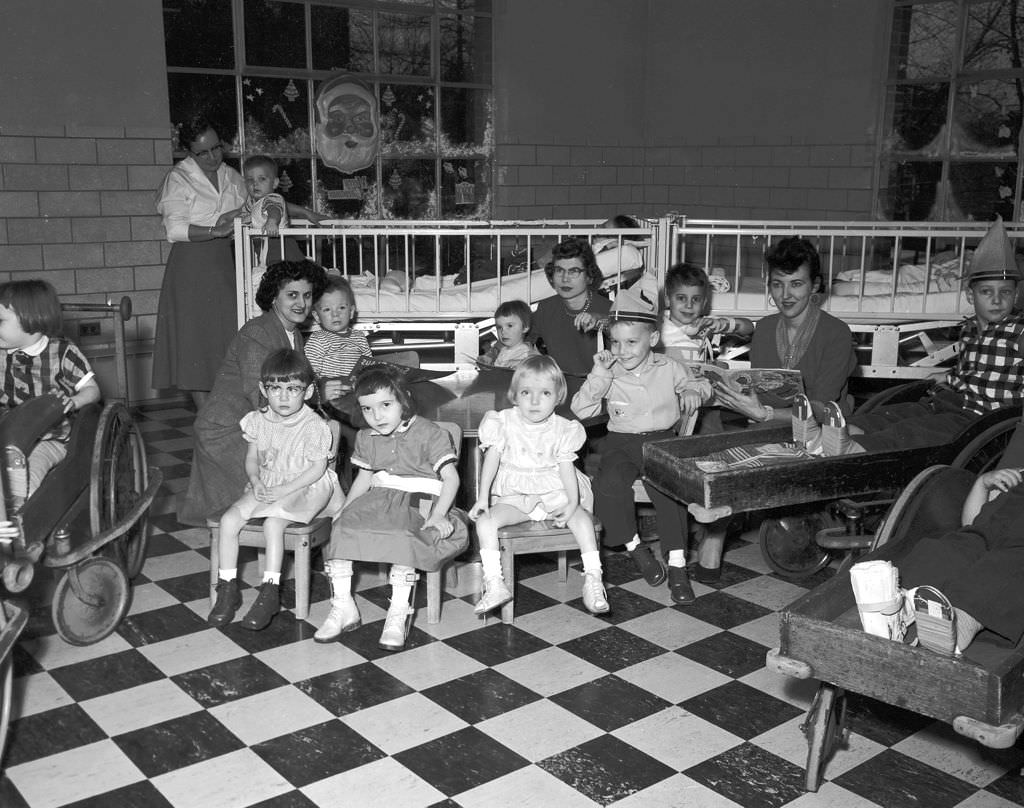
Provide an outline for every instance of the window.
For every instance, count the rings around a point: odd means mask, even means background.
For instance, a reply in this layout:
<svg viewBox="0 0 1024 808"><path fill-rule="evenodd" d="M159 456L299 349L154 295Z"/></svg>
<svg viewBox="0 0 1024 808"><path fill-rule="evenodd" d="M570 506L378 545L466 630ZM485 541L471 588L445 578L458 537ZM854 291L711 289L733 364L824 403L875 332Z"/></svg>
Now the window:
<svg viewBox="0 0 1024 808"><path fill-rule="evenodd" d="M171 119L176 157L185 157L187 145L176 142L179 124L198 112L208 113L229 150L228 161L237 167L242 155L269 154L279 163L280 190L288 200L338 218L393 218L426 219L490 218L493 141L492 20L489 0L163 0ZM368 88L379 109L379 148L371 166L347 173L327 165L318 151L316 94L323 83L341 74L349 74Z"/></svg>
<svg viewBox="0 0 1024 808"><path fill-rule="evenodd" d="M1010 221L1021 214L1020 137L1024 74L1021 52L1024 47L1024 0L936 0L932 2L895 1L876 211L884 219L953 221L990 220L998 213Z"/></svg>

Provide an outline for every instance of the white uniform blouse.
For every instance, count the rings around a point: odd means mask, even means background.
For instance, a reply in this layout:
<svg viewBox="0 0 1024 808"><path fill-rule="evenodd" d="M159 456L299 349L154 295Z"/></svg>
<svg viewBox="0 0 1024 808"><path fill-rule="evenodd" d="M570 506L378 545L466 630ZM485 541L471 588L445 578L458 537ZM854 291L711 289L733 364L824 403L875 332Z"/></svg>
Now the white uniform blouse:
<svg viewBox="0 0 1024 808"><path fill-rule="evenodd" d="M222 162L218 169L218 181L219 191L215 189L193 158L189 155L170 170L157 194L156 207L162 218L168 242L189 242L188 229L190 224L205 227L214 226L221 214L240 208L247 196L243 177L235 170Z"/></svg>

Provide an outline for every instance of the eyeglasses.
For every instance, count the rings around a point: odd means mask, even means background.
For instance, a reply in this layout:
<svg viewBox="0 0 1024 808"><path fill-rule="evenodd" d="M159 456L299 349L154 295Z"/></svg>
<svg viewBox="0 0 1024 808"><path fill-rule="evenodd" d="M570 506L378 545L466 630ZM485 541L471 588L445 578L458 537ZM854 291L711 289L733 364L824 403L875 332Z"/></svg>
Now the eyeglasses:
<svg viewBox="0 0 1024 808"><path fill-rule="evenodd" d="M218 143L209 149L197 152L189 150L195 159L205 159L213 157L214 153L222 153L224 149L223 143Z"/></svg>
<svg viewBox="0 0 1024 808"><path fill-rule="evenodd" d="M584 269L576 267L555 267L552 274L558 274L568 279L573 280L578 279L581 275L585 273Z"/></svg>
<svg viewBox="0 0 1024 808"><path fill-rule="evenodd" d="M288 397L292 398L302 395L307 388L301 385L284 385L271 383L265 385L265 389L268 396L283 397Z"/></svg>

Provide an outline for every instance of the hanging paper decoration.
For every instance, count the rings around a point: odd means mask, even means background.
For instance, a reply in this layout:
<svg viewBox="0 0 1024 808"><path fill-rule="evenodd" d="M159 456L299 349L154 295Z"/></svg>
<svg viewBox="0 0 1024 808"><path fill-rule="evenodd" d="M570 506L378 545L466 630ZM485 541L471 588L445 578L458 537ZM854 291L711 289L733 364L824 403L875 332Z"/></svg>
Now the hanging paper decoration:
<svg viewBox="0 0 1024 808"><path fill-rule="evenodd" d="M475 203L475 183L467 181L462 181L455 184L455 205L470 205Z"/></svg>
<svg viewBox="0 0 1024 808"><path fill-rule="evenodd" d="M293 186L293 182L286 170L283 170L280 175L279 179L278 190L283 194L287 193Z"/></svg>
<svg viewBox="0 0 1024 808"><path fill-rule="evenodd" d="M316 140L317 150L324 163L345 173L352 173L372 165L377 155L380 143L379 118L376 97L364 84L348 75L342 75L327 81L321 86L316 99L317 124L316 129Z"/></svg>
<svg viewBox="0 0 1024 808"><path fill-rule="evenodd" d="M402 178L396 167L391 174L388 181L391 188L397 191L401 188L402 182Z"/></svg>
<svg viewBox="0 0 1024 808"><path fill-rule="evenodd" d="M294 102L299 96L299 92L293 80L290 79L283 93L286 98L289 102Z"/></svg>
<svg viewBox="0 0 1024 808"><path fill-rule="evenodd" d="M396 100L396 96L391 86L388 86L382 95L382 100L388 107L393 106Z"/></svg>
<svg viewBox="0 0 1024 808"><path fill-rule="evenodd" d="M275 104L272 108L272 112L277 112L281 116L285 123L288 128L292 128L292 124L285 111L281 104Z"/></svg>

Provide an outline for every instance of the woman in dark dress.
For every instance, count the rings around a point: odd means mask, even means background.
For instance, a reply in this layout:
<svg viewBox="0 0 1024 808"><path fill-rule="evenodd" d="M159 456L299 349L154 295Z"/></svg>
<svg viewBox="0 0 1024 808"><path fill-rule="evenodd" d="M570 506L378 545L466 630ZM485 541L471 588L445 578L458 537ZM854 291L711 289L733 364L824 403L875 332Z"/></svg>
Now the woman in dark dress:
<svg viewBox="0 0 1024 808"><path fill-rule="evenodd" d="M246 483L245 458L247 446L238 423L244 415L258 407L260 368L269 353L281 348L303 349L303 338L299 328L309 317L313 300L321 294L326 281L326 274L320 266L308 260L281 262L271 265L263 276L256 297L257 303L265 313L243 325L229 345L208 399L201 408L196 419L192 470L187 491L179 509L179 521L188 524L205 525L208 518L217 518L242 495Z"/></svg>

